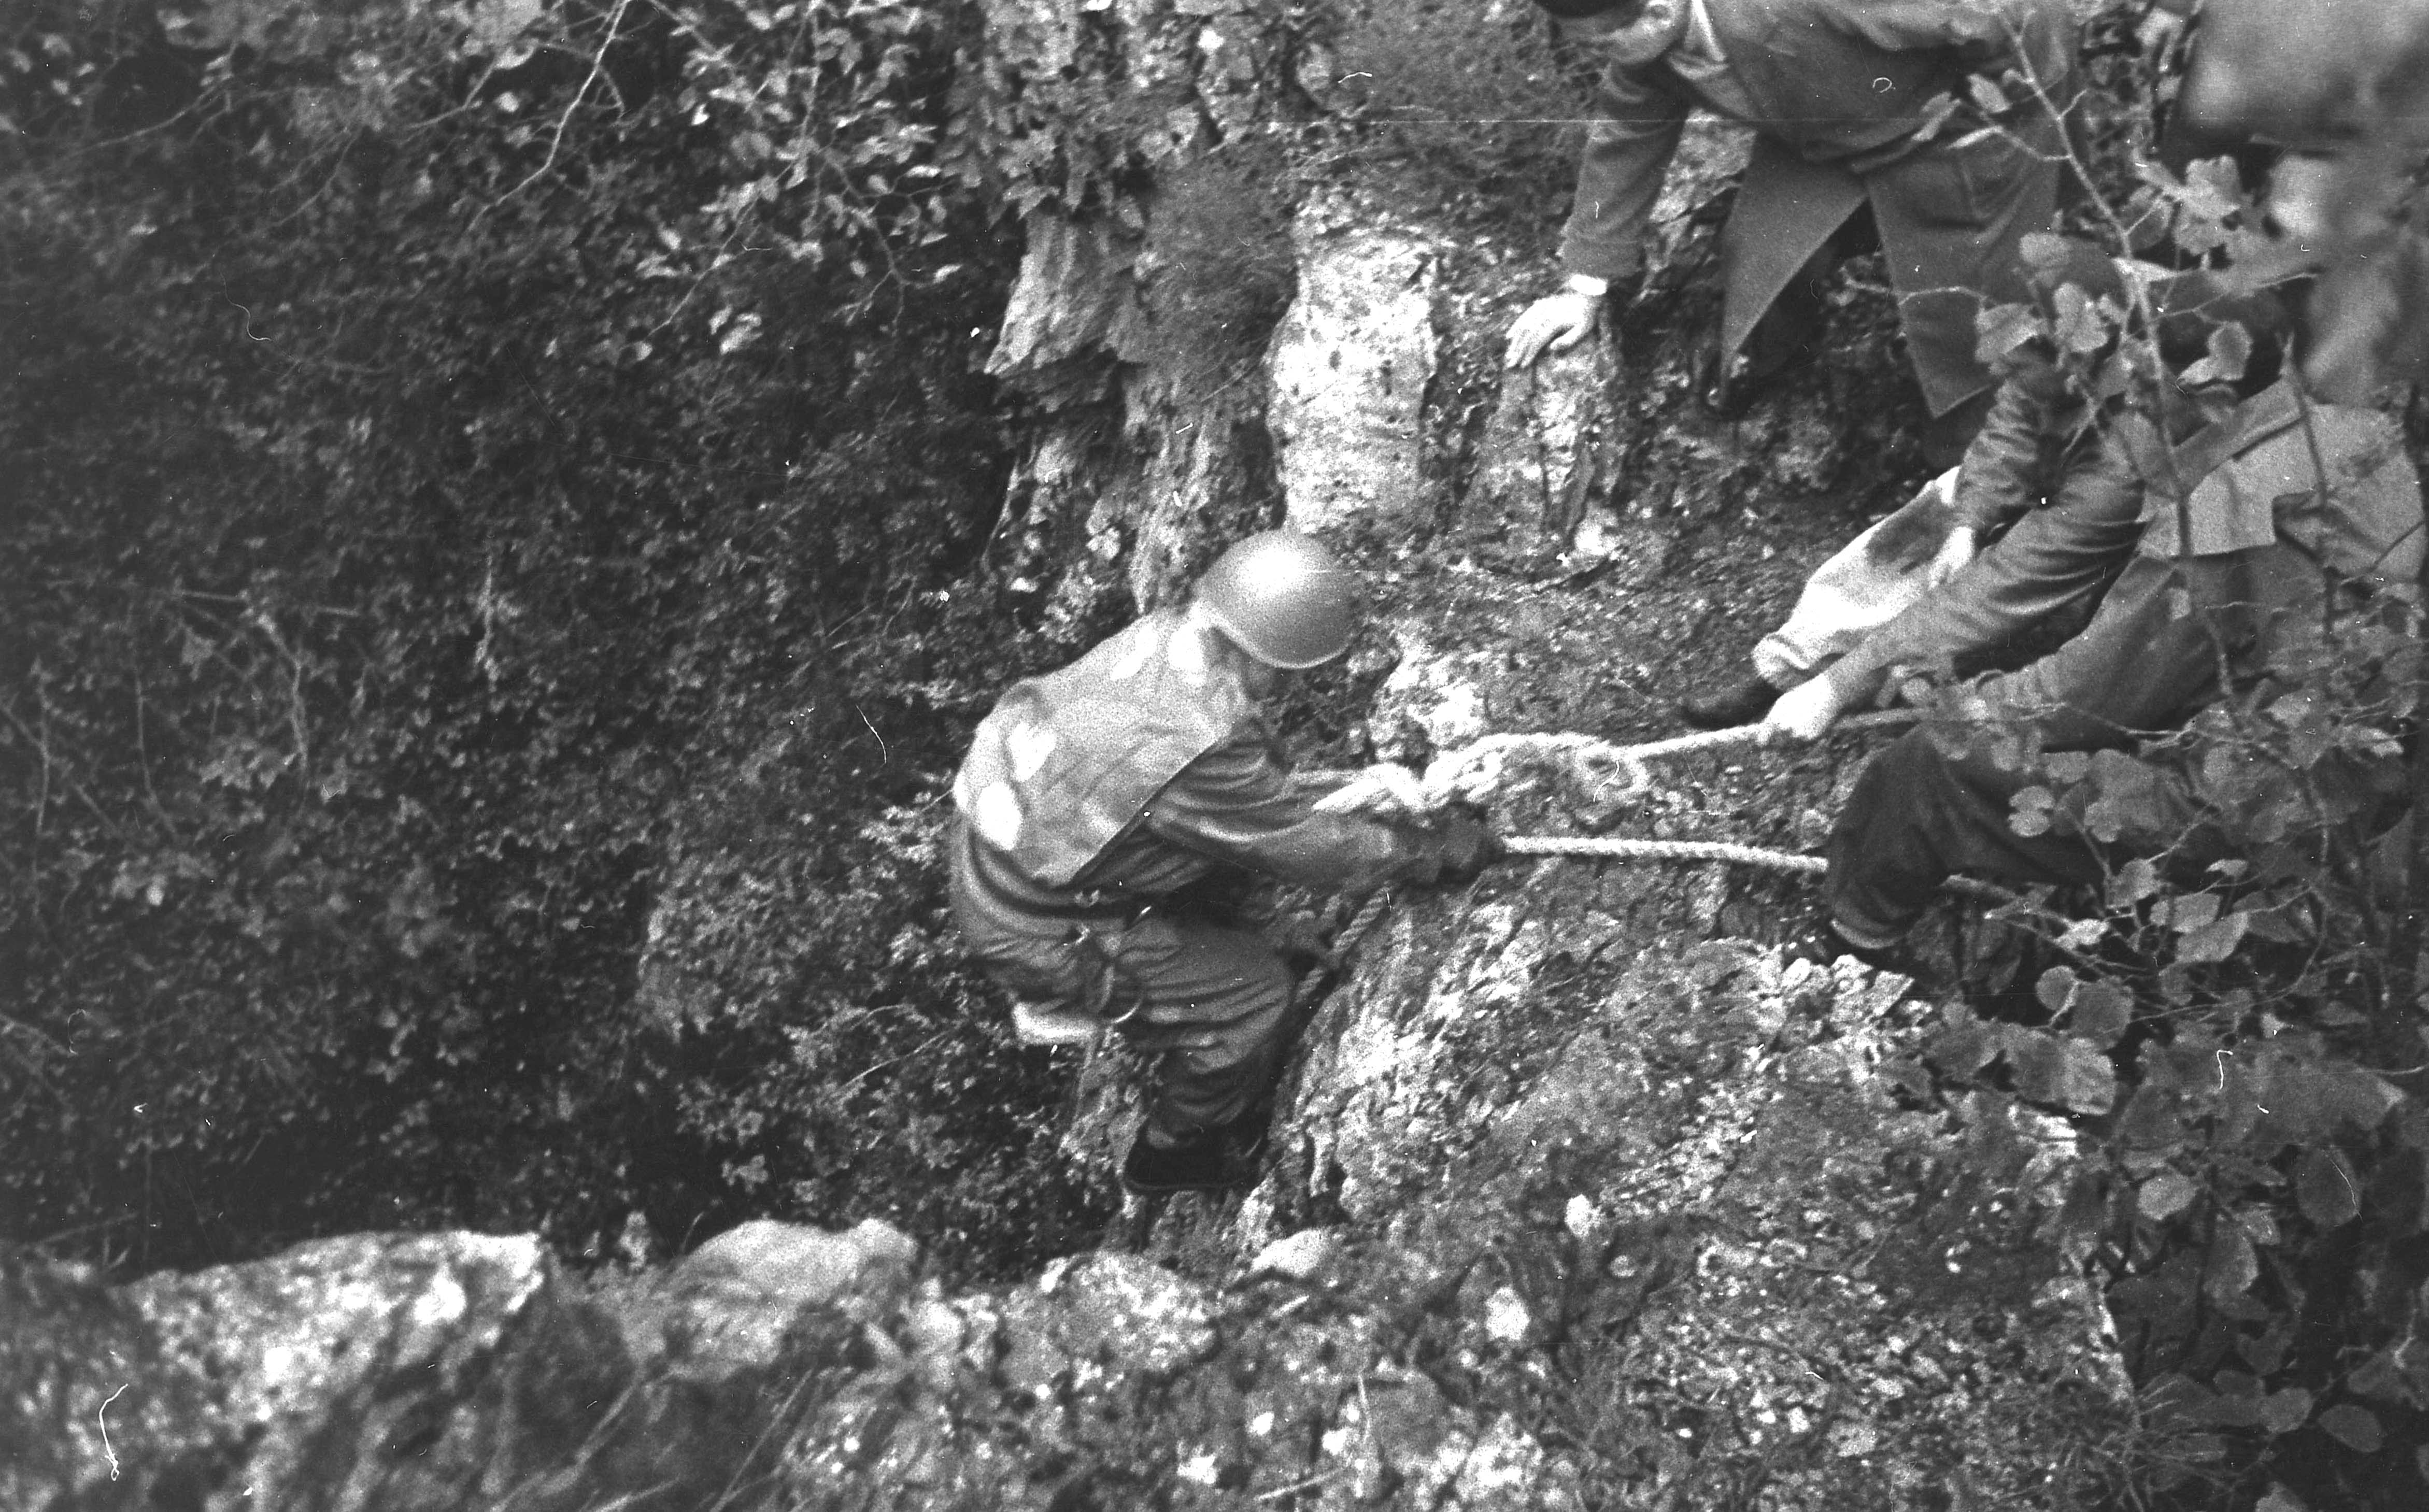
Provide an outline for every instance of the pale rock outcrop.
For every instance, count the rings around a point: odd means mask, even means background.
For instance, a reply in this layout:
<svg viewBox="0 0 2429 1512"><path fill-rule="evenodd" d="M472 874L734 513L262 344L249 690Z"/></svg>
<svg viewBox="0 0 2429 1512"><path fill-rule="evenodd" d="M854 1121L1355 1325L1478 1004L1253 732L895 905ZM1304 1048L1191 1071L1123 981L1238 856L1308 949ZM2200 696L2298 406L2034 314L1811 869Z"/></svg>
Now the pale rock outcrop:
<svg viewBox="0 0 2429 1512"><path fill-rule="evenodd" d="M1387 1307L1354 1298L1322 1323L1293 1318L1306 1294L1287 1276L1224 1290L1131 1255L1099 1255L1055 1264L1030 1285L954 1298L912 1276L917 1246L880 1223L841 1234L757 1222L715 1240L666 1274L586 1282L559 1274L530 1237L366 1235L309 1244L267 1260L107 1289L88 1273L15 1255L0 1257L0 1504L28 1512L84 1507L391 1509L509 1505L554 1511L854 1504L877 1508L1051 1507L1195 1495L1213 1505L1300 1494L1323 1508L1508 1508L1575 1505L1575 1472L1503 1416L1479 1416L1396 1360Z"/></svg>
<svg viewBox="0 0 2429 1512"><path fill-rule="evenodd" d="M1140 316L1131 271L1135 243L1106 220L1076 221L1042 210L1024 219L1026 244L1021 268L984 370L1052 410L1102 398L1110 374L1103 354L1123 345Z"/></svg>
<svg viewBox="0 0 2429 1512"><path fill-rule="evenodd" d="M1552 353L1505 377L1459 506L1459 543L1486 562L1534 577L1584 570L1610 556L1616 525L1610 500L1620 484L1619 419L1608 399L1617 368L1611 345L1598 335L1565 353Z"/></svg>
<svg viewBox="0 0 2429 1512"><path fill-rule="evenodd" d="M1292 232L1300 255L1297 296L1273 337L1266 361L1271 391L1267 414L1278 446L1278 467L1290 523L1300 529L1368 535L1397 545L1428 525L1436 501L1423 471L1423 407L1438 353L1432 320L1434 259L1425 239L1342 196L1319 193L1301 210Z"/></svg>
<svg viewBox="0 0 2429 1512"><path fill-rule="evenodd" d="M1432 753L1466 746L1496 728L1495 713L1488 690L1505 681L1510 669L1505 660L1490 649L1451 649L1437 644L1435 634L1420 624L1394 622L1385 631L1399 654L1378 692L1367 718L1368 741L1380 758L1421 768Z"/></svg>

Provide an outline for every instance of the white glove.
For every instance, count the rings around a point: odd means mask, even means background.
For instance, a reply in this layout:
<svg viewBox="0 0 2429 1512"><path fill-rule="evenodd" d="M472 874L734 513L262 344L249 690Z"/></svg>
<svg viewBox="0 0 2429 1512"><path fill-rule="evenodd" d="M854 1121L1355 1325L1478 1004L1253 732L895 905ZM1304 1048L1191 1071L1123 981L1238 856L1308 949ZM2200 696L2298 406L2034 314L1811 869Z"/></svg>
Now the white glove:
<svg viewBox="0 0 2429 1512"><path fill-rule="evenodd" d="M1778 698L1760 725L1760 743L1765 746L1786 743L1806 744L1818 740L1842 712L1842 703L1827 678L1816 676Z"/></svg>
<svg viewBox="0 0 2429 1512"><path fill-rule="evenodd" d="M1594 330L1607 297L1565 289L1536 301L1513 321L1507 337L1505 367L1513 370L1531 365L1545 350L1565 351L1574 347Z"/></svg>

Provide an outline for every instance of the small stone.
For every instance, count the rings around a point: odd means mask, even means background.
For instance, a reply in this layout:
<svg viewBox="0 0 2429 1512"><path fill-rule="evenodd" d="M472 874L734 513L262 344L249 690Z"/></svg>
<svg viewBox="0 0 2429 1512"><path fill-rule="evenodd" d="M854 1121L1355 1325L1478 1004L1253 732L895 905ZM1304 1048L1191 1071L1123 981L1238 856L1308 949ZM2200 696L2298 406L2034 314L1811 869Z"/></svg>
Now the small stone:
<svg viewBox="0 0 2429 1512"><path fill-rule="evenodd" d="M1531 1323L1531 1316L1524 1302L1511 1287L1503 1286L1487 1299L1484 1327L1489 1337L1500 1341L1514 1343L1524 1339Z"/></svg>
<svg viewBox="0 0 2429 1512"><path fill-rule="evenodd" d="M1342 1241L1337 1229L1319 1228L1300 1231L1266 1245L1249 1263L1248 1275L1272 1274L1314 1285L1329 1280L1342 1252Z"/></svg>

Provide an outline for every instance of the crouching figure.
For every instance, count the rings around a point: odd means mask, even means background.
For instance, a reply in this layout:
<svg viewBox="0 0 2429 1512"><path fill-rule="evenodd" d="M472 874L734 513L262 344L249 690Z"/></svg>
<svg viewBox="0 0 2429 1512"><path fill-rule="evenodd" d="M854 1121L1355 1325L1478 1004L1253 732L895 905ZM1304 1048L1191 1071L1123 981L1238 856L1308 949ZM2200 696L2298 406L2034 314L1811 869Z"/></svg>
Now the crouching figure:
<svg viewBox="0 0 2429 1512"><path fill-rule="evenodd" d="M1456 815L1429 824L1314 812L1321 786L1294 781L1263 711L1287 672L1322 665L1346 651L1361 621L1357 581L1312 536L1274 530L1235 543L1200 580L1187 603L1152 612L1061 670L1016 683L981 725L953 787L957 816L950 844L954 915L972 956L1018 1003L1021 1023L1097 1020L1157 1062L1158 1085L1121 1176L1132 1192L1213 1191L1244 1184L1254 1175L1261 1109L1289 1028L1293 978L1275 945L1198 899L1227 871L1348 894L1477 872L1499 852L1483 824Z"/></svg>

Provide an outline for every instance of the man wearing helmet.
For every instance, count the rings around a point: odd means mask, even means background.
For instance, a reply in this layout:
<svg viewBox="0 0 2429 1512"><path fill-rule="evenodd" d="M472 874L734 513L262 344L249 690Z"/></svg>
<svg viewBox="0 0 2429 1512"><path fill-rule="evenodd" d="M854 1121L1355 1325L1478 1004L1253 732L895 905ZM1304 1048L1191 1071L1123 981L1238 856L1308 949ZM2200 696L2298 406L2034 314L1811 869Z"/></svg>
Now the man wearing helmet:
<svg viewBox="0 0 2429 1512"><path fill-rule="evenodd" d="M1187 604L1155 611L1059 671L1016 683L981 725L953 787L957 815L950 844L954 914L974 959L1018 1000L1108 1023L1157 1063L1160 1084L1121 1174L1132 1191L1223 1190L1249 1177L1255 1141L1249 1114L1270 1083L1286 1029L1292 978L1272 945L1190 904L1189 890L1224 870L1350 894L1477 871L1499 852L1484 826L1458 816L1432 827L1313 811L1314 792L1293 783L1260 707L1288 672L1327 663L1345 651L1357 627L1356 582L1313 537L1272 530L1234 544L1200 580Z"/></svg>
<svg viewBox="0 0 2429 1512"><path fill-rule="evenodd" d="M1827 270L1833 236L1867 205L1885 254L1911 360L1933 421L1925 448L1943 466L1956 460L1985 409L1993 377L1975 357L1975 314L1983 303L2021 297L2015 255L2022 236L2047 228L2055 212L2066 141L2059 119L2076 93L2074 26L2062 0L1537 0L1576 45L1606 62L1561 253L1567 287L1533 304L1511 328L1507 359L1513 368L1577 342L1596 322L1611 286L1640 271L1642 240L1690 111L1701 107L1758 132L1723 240L1724 311L1708 403L1733 413L1751 386L1809 345L1822 308L1810 287ZM2034 84L2006 108L1968 86L1969 74L1995 79L2011 69Z"/></svg>

